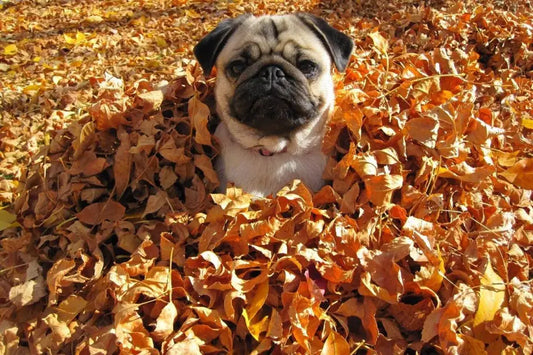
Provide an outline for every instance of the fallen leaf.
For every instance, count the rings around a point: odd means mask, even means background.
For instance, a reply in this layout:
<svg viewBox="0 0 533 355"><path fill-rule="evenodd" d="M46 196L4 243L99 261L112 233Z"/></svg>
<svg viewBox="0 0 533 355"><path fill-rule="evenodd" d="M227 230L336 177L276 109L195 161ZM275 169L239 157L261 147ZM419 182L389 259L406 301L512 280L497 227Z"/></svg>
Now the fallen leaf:
<svg viewBox="0 0 533 355"><path fill-rule="evenodd" d="M530 190L533 190L533 158L526 158L518 161L510 168L499 174L503 176L510 182L519 187Z"/></svg>
<svg viewBox="0 0 533 355"><path fill-rule="evenodd" d="M473 325L476 336L481 337L486 337L485 323L493 320L495 315L502 305L505 299L505 286L503 280L493 269L489 258L487 258L487 264L484 273L481 278L481 287L479 293L479 303L475 315Z"/></svg>
<svg viewBox="0 0 533 355"><path fill-rule="evenodd" d="M46 295L46 289L44 279L41 275L35 279L31 279L19 285L13 286L9 291L9 300L14 304L19 307L27 306L34 303L38 301Z"/></svg>
<svg viewBox="0 0 533 355"><path fill-rule="evenodd" d="M154 331L151 333L156 341L162 341L168 337L174 330L174 322L178 316L178 312L173 302L168 302L162 309L157 319Z"/></svg>
<svg viewBox="0 0 533 355"><path fill-rule="evenodd" d="M321 355L338 354L346 354L350 353L350 347L347 341L339 334L334 331L331 331L327 338L321 351Z"/></svg>
<svg viewBox="0 0 533 355"><path fill-rule="evenodd" d="M198 143L206 145L211 145L211 136L207 128L208 119L210 112L208 106L200 101L195 95L188 101L188 112L193 126L195 130L195 134L194 138Z"/></svg>
<svg viewBox="0 0 533 355"><path fill-rule="evenodd" d="M16 220L16 215L12 214L7 211L3 209L0 209L0 232L8 228L13 227Z"/></svg>
<svg viewBox="0 0 533 355"><path fill-rule="evenodd" d="M118 221L124 216L126 208L118 202L111 200L104 202L94 203L84 208L84 209L75 215L82 222L91 225L96 225L101 223L105 220L114 221Z"/></svg>
<svg viewBox="0 0 533 355"><path fill-rule="evenodd" d="M382 54L387 54L389 46L389 44L387 40L378 32L371 32L369 35L373 42L375 48Z"/></svg>
<svg viewBox="0 0 533 355"><path fill-rule="evenodd" d="M11 56L17 54L18 50L16 44L10 44L4 47L4 55L9 56Z"/></svg>

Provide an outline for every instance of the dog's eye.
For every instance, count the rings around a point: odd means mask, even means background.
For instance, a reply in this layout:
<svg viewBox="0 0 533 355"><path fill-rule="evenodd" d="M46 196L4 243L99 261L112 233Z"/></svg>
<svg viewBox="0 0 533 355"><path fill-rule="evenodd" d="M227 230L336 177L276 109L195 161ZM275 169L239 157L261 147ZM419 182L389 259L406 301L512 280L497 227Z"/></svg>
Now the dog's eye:
<svg viewBox="0 0 533 355"><path fill-rule="evenodd" d="M319 69L317 64L309 60L305 60L298 62L297 66L300 71L307 77L310 78L315 77L318 73L318 69Z"/></svg>
<svg viewBox="0 0 533 355"><path fill-rule="evenodd" d="M244 61L238 60L231 62L227 67L227 72L229 76L233 77L237 77L246 69L246 65Z"/></svg>

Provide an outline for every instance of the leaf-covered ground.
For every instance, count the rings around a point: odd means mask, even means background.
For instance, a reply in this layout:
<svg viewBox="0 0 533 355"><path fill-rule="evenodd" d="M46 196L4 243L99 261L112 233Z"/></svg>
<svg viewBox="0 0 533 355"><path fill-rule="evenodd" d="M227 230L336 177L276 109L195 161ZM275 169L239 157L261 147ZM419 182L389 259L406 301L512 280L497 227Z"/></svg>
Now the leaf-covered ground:
<svg viewBox="0 0 533 355"><path fill-rule="evenodd" d="M365 1L238 1L126 0L88 1L0 1L0 203L0 353L15 354L193 353L528 354L533 353L533 89L533 11L529 2ZM219 149L211 133L217 119L211 115L213 78L206 79L191 55L192 46L222 19L248 12L259 14L306 10L322 17L354 38L356 49L346 74L336 74L337 105L323 148L330 157L324 176L329 183L315 194L296 181L271 198L256 199L235 187L226 194L212 193L219 182L211 164Z"/></svg>

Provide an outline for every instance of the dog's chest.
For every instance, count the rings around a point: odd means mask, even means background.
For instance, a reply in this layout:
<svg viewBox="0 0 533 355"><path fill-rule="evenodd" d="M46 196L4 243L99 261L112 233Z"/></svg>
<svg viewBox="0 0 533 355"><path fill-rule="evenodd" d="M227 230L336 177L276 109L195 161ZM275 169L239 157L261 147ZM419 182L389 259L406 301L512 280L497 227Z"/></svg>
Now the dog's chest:
<svg viewBox="0 0 533 355"><path fill-rule="evenodd" d="M221 139L221 152L216 164L217 171L221 185L221 190L224 190L227 183L232 181L237 186L252 194L259 196L265 196L276 193L285 185L296 179L300 179L311 189L317 191L323 184L322 174L326 163L326 158L319 146L305 154L295 155L288 153L280 153L269 156L263 156L257 151L253 149L246 149L222 135Z"/></svg>

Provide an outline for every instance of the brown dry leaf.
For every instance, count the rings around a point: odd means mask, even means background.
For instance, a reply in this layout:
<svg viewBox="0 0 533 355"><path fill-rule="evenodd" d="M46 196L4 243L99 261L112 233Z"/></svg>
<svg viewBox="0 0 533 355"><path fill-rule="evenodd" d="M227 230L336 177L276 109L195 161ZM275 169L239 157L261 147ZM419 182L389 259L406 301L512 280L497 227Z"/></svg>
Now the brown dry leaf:
<svg viewBox="0 0 533 355"><path fill-rule="evenodd" d="M124 117L125 103L123 102L114 102L107 100L101 100L89 109L90 114L94 120L96 125L96 129L103 131L118 127L126 122L125 115Z"/></svg>
<svg viewBox="0 0 533 355"><path fill-rule="evenodd" d="M82 312L83 312L88 304L86 300L79 296L74 295L70 295L70 296L61 302L57 308L58 319L66 323L70 322L75 318Z"/></svg>
<svg viewBox="0 0 533 355"><path fill-rule="evenodd" d="M160 108L164 98L164 94L162 90L155 90L139 94L136 99L137 105L141 107L144 112L149 113L157 110Z"/></svg>
<svg viewBox="0 0 533 355"><path fill-rule="evenodd" d="M204 174L210 183L215 187L219 185L219 180L216 172L213 167L212 161L208 156L204 155L194 155L194 162L195 166L199 168Z"/></svg>
<svg viewBox="0 0 533 355"><path fill-rule="evenodd" d="M168 203L168 197L167 193L163 190L159 190L154 194L149 196L146 202L146 206L144 211L142 215L144 217L148 214L155 213L159 211L164 205Z"/></svg>
<svg viewBox="0 0 533 355"><path fill-rule="evenodd" d="M115 324L116 332L117 342L121 351L129 353L137 351L142 348L144 352L148 354L156 354L160 353L154 348L154 343L148 332L144 327L141 318L134 311L121 319Z"/></svg>
<svg viewBox="0 0 533 355"><path fill-rule="evenodd" d="M105 202L94 203L84 208L83 210L76 214L76 217L83 223L91 225L96 225L101 224L104 220L113 221L119 221L124 215L126 210L124 206L117 202L113 200L109 200Z"/></svg>
<svg viewBox="0 0 533 355"><path fill-rule="evenodd" d="M340 305L338 309L334 312L336 315L340 315L347 318L350 317L355 317L360 319L362 325L366 336L366 341L371 344L375 344L377 340L379 330L378 329L378 324L375 317L376 305L370 298L365 298L362 302L352 297Z"/></svg>
<svg viewBox="0 0 533 355"><path fill-rule="evenodd" d="M16 306L20 307L32 304L38 301L47 294L46 291L45 281L43 277L40 276L34 279L28 280L20 285L12 286L9 292L9 301L16 305Z"/></svg>
<svg viewBox="0 0 533 355"><path fill-rule="evenodd" d="M387 54L389 48L389 44L387 40L378 32L373 32L369 34L369 35L373 42L374 46L378 51L379 53L383 54Z"/></svg>
<svg viewBox="0 0 533 355"><path fill-rule="evenodd" d="M476 309L476 294L472 289L462 283L457 292L449 302L441 308L435 309L432 313L428 315L424 323L421 335L424 342L430 341L433 337L438 336L439 344L444 348L451 349L452 347L457 350L457 345L461 343L460 337L457 332L458 323L463 321L466 316L470 316Z"/></svg>
<svg viewBox="0 0 533 355"><path fill-rule="evenodd" d="M192 159L186 155L183 147L178 148L174 140L170 137L159 149L159 153L166 159L170 161L181 165L188 162Z"/></svg>
<svg viewBox="0 0 533 355"><path fill-rule="evenodd" d="M72 283L66 280L65 276L77 265L73 260L65 259L60 259L51 267L47 274L46 282L48 286L49 292L49 298L48 302L52 305L56 303L59 295L62 291L61 287L70 285Z"/></svg>
<svg viewBox="0 0 533 355"><path fill-rule="evenodd" d="M188 112L193 126L195 130L195 138L196 142L206 145L211 145L211 136L207 128L207 125L210 112L208 106L200 101L197 96L193 96L188 103Z"/></svg>
<svg viewBox="0 0 533 355"><path fill-rule="evenodd" d="M115 161L113 167L113 171L115 182L115 191L117 198L120 198L128 187L131 169L131 156L129 152L130 148L130 139L128 134L121 126L117 133L117 135L120 141L120 145L117 149L115 157Z"/></svg>
<svg viewBox="0 0 533 355"><path fill-rule="evenodd" d="M74 162L71 168L68 172L71 174L76 175L81 173L85 176L92 176L100 173L109 166L109 165L105 158L97 158L95 153L87 151L82 154L80 158Z"/></svg>

